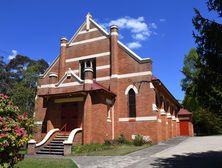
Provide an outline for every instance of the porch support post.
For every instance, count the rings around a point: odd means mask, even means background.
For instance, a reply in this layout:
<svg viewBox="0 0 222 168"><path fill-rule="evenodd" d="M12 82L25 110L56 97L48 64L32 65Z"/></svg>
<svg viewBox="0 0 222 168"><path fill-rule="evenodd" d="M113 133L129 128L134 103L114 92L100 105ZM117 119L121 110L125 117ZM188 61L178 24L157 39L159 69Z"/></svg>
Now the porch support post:
<svg viewBox="0 0 222 168"><path fill-rule="evenodd" d="M63 142L64 146L64 156L70 156L71 154L72 143L67 143Z"/></svg>
<svg viewBox="0 0 222 168"><path fill-rule="evenodd" d="M36 145L36 141L32 139L28 141L28 149L27 153L30 155L32 155L36 154L36 150L35 149Z"/></svg>
<svg viewBox="0 0 222 168"><path fill-rule="evenodd" d="M37 95L35 102L35 114L34 112L35 122L34 121L35 127L36 125L33 135L34 133L34 138L37 142L41 140L41 136L42 128L43 121L45 117L47 108L46 109L43 105L43 101L44 101L42 97L38 97Z"/></svg>
<svg viewBox="0 0 222 168"><path fill-rule="evenodd" d="M88 93L86 97L85 103L84 106L83 123L83 144L88 144L92 143L92 104L91 95Z"/></svg>

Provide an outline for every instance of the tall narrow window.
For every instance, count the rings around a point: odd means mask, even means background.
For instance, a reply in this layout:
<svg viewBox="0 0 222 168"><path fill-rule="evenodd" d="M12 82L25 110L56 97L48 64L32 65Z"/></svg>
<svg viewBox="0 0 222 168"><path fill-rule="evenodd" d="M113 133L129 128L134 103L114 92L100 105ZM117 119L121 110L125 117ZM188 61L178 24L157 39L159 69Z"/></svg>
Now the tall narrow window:
<svg viewBox="0 0 222 168"><path fill-rule="evenodd" d="M130 89L128 93L128 105L129 113L129 117L136 117L136 95L133 89Z"/></svg>

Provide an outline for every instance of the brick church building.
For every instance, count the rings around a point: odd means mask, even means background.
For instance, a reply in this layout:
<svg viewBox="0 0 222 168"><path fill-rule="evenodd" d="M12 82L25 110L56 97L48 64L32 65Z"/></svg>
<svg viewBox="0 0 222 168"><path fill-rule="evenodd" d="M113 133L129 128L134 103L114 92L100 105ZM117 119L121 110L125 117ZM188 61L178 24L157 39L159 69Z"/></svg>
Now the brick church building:
<svg viewBox="0 0 222 168"><path fill-rule="evenodd" d="M85 21L69 41L65 38L61 38L60 45L60 53L52 64L40 78L38 82L35 111L35 122L36 128L34 137L37 142L43 139L47 132L55 128L68 134L73 130L79 128L79 135L75 137L84 144L93 143L102 143L106 140L116 139L122 134L130 141L136 134L140 134L151 139L154 144L171 138L180 135L180 128L178 114L181 108L180 104L159 79L155 78L152 72L152 60L149 58L141 58L118 40L118 27L114 25L110 27L110 33L106 31L92 19L92 15L88 14ZM189 117L186 126L189 129L187 134L192 136L192 125Z"/></svg>

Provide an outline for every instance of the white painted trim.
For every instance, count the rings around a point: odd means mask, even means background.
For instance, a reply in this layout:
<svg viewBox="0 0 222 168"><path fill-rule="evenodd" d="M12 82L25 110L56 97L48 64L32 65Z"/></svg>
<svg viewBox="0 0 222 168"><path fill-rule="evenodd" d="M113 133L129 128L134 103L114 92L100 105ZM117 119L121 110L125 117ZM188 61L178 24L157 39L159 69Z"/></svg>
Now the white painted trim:
<svg viewBox="0 0 222 168"><path fill-rule="evenodd" d="M119 41L118 40L118 44L126 50L131 54L133 54L131 55L140 61L143 62L147 61L151 61L151 59L149 58L142 58L135 53L131 50L125 45L121 42ZM90 21L94 24L97 26L95 27L98 27L102 32L108 36L109 34L107 31L98 24L91 18L90 17Z"/></svg>
<svg viewBox="0 0 222 168"><path fill-rule="evenodd" d="M41 85L37 87L39 88L55 88L55 84L44 84L46 85Z"/></svg>
<svg viewBox="0 0 222 168"><path fill-rule="evenodd" d="M84 69L84 72L93 72L93 69L90 67L88 67Z"/></svg>
<svg viewBox="0 0 222 168"><path fill-rule="evenodd" d="M167 117L168 119L172 118L171 113L167 113Z"/></svg>
<svg viewBox="0 0 222 168"><path fill-rule="evenodd" d="M179 118L176 117L176 122L179 122Z"/></svg>
<svg viewBox="0 0 222 168"><path fill-rule="evenodd" d="M28 142L28 144L36 144L36 141L34 139L30 139Z"/></svg>
<svg viewBox="0 0 222 168"><path fill-rule="evenodd" d="M119 79L131 77L135 77L147 75L151 75L153 73L150 71L146 71L144 72L132 73L126 74L114 75L110 76L112 77L108 76L96 78L96 81L103 81L110 80L110 78L112 78L114 76ZM38 88L53 88L57 86L58 87L64 87L73 86L80 85L82 84L80 83L84 81L82 80L72 71L70 72L79 80L79 84L77 84L74 82L64 84L64 85L58 83L61 83L65 81L63 80L67 79L63 77L57 84L48 84L39 86Z"/></svg>
<svg viewBox="0 0 222 168"><path fill-rule="evenodd" d="M128 51L131 55L132 53L132 57L133 56L138 60L143 62L146 61L151 61L151 59L149 58L142 58L135 53L131 50L125 45L121 42L119 41L118 40L118 44Z"/></svg>
<svg viewBox="0 0 222 168"><path fill-rule="evenodd" d="M83 23L78 29L72 37L68 43L68 45L73 41L74 41L78 34L82 29L86 23L85 20Z"/></svg>
<svg viewBox="0 0 222 168"><path fill-rule="evenodd" d="M74 131L73 129L69 135L68 139L63 142L64 146L66 144L68 144L68 145L73 143L74 138L77 132L82 131L82 128L75 128Z"/></svg>
<svg viewBox="0 0 222 168"><path fill-rule="evenodd" d="M79 73L79 72L78 68L77 70L73 70L74 73Z"/></svg>
<svg viewBox="0 0 222 168"><path fill-rule="evenodd" d="M160 114L162 115L166 115L166 113L164 109L160 109Z"/></svg>
<svg viewBox="0 0 222 168"><path fill-rule="evenodd" d="M150 71L146 71L144 72L138 72L134 73L122 74L114 74L110 77L113 78L119 78L119 79L123 78L134 77L148 75L152 75L152 72Z"/></svg>
<svg viewBox="0 0 222 168"><path fill-rule="evenodd" d="M110 65L104 65L102 66L98 66L97 65L96 70L109 69L110 67Z"/></svg>
<svg viewBox="0 0 222 168"><path fill-rule="evenodd" d="M154 103L152 105L152 110L154 111L158 111L157 105Z"/></svg>
<svg viewBox="0 0 222 168"><path fill-rule="evenodd" d="M111 25L110 28L113 29L113 28L118 29L118 26L116 25Z"/></svg>
<svg viewBox="0 0 222 168"><path fill-rule="evenodd" d="M172 120L175 121L176 121L176 117L174 116L172 116Z"/></svg>
<svg viewBox="0 0 222 168"><path fill-rule="evenodd" d="M47 74L51 71L52 67L58 62L59 58L60 55L58 55L55 59L54 61L53 59L53 62L46 70L42 75L42 78L45 78Z"/></svg>
<svg viewBox="0 0 222 168"><path fill-rule="evenodd" d="M150 82L150 88L153 89L155 88L153 84Z"/></svg>
<svg viewBox="0 0 222 168"><path fill-rule="evenodd" d="M65 81L67 76L72 76L77 79L77 80L79 83L83 83L83 81L80 77L75 74L73 70L72 71L70 67L68 70L68 71L65 72L65 74L60 80L57 84L54 85L59 87L64 81Z"/></svg>
<svg viewBox="0 0 222 168"><path fill-rule="evenodd" d="M157 116L151 116L147 117L136 117L136 121L153 121L157 120Z"/></svg>
<svg viewBox="0 0 222 168"><path fill-rule="evenodd" d="M68 44L63 43L59 46L64 47Z"/></svg>
<svg viewBox="0 0 222 168"><path fill-rule="evenodd" d="M89 29L88 31L86 30L81 31L77 34L83 34L92 32L97 31L99 30L96 28L92 28L94 29Z"/></svg>
<svg viewBox="0 0 222 168"><path fill-rule="evenodd" d="M118 32L111 32L111 36L118 36Z"/></svg>
<svg viewBox="0 0 222 168"><path fill-rule="evenodd" d="M50 77L56 77L57 79L58 75L54 73L53 73L48 76Z"/></svg>
<svg viewBox="0 0 222 168"><path fill-rule="evenodd" d="M108 36L109 34L105 29L98 24L91 18L89 20L97 27L106 35Z"/></svg>
<svg viewBox="0 0 222 168"><path fill-rule="evenodd" d="M105 39L107 39L107 37L105 36L100 36L102 37L98 37L85 40L74 42L68 45L71 46L82 44L93 42Z"/></svg>
<svg viewBox="0 0 222 168"><path fill-rule="evenodd" d="M72 62L81 60L93 58L106 56L110 56L110 52L104 52L102 53L94 54L82 56L76 58L66 59L66 62Z"/></svg>
<svg viewBox="0 0 222 168"><path fill-rule="evenodd" d="M88 13L86 16L86 30L88 31L90 28L90 22L89 18L92 16Z"/></svg>
<svg viewBox="0 0 222 168"><path fill-rule="evenodd" d="M103 81L110 80L110 76L104 76L106 77L102 77L96 78L96 81Z"/></svg>
<svg viewBox="0 0 222 168"><path fill-rule="evenodd" d="M136 94L138 94L138 90L134 85L130 85L126 88L125 93L125 95L128 95L129 90L132 89L133 89Z"/></svg>
<svg viewBox="0 0 222 168"><path fill-rule="evenodd" d="M59 131L59 129L57 128L50 130L46 135L42 141L37 144L36 143L36 147L43 146L41 145L45 144L54 133Z"/></svg>
<svg viewBox="0 0 222 168"><path fill-rule="evenodd" d="M42 125L43 121L35 121L34 124L38 125Z"/></svg>
<svg viewBox="0 0 222 168"><path fill-rule="evenodd" d="M61 87L68 87L72 86L83 85L81 83L77 82L71 82L67 83L63 83L58 86L58 88Z"/></svg>
<svg viewBox="0 0 222 168"><path fill-rule="evenodd" d="M114 74L110 76L112 77L110 78L118 78L118 74Z"/></svg>
<svg viewBox="0 0 222 168"><path fill-rule="evenodd" d="M157 120L157 116L149 116L145 117L140 117L128 118L130 117L124 118L119 118L119 122L127 122L133 119L135 119L135 121L156 121Z"/></svg>
<svg viewBox="0 0 222 168"><path fill-rule="evenodd" d="M93 82L93 80L87 79L86 80L85 78L84 83L88 84L92 84Z"/></svg>

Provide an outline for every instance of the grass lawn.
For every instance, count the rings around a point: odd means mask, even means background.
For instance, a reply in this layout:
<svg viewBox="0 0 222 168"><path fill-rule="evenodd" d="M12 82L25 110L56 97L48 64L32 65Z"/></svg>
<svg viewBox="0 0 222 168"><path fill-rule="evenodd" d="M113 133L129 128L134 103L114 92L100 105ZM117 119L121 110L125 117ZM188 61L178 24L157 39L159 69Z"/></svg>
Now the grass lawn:
<svg viewBox="0 0 222 168"><path fill-rule="evenodd" d="M126 145L127 144L121 145L113 145L95 144L92 144L88 145L77 145L72 148L72 155L77 156L116 156L129 154L129 153L143 149L151 146L150 144L146 144L142 146Z"/></svg>
<svg viewBox="0 0 222 168"><path fill-rule="evenodd" d="M18 162L19 163L14 166L17 168L17 167L20 168L78 168L77 166L72 160L68 159L44 159L30 158L26 158L22 161Z"/></svg>

